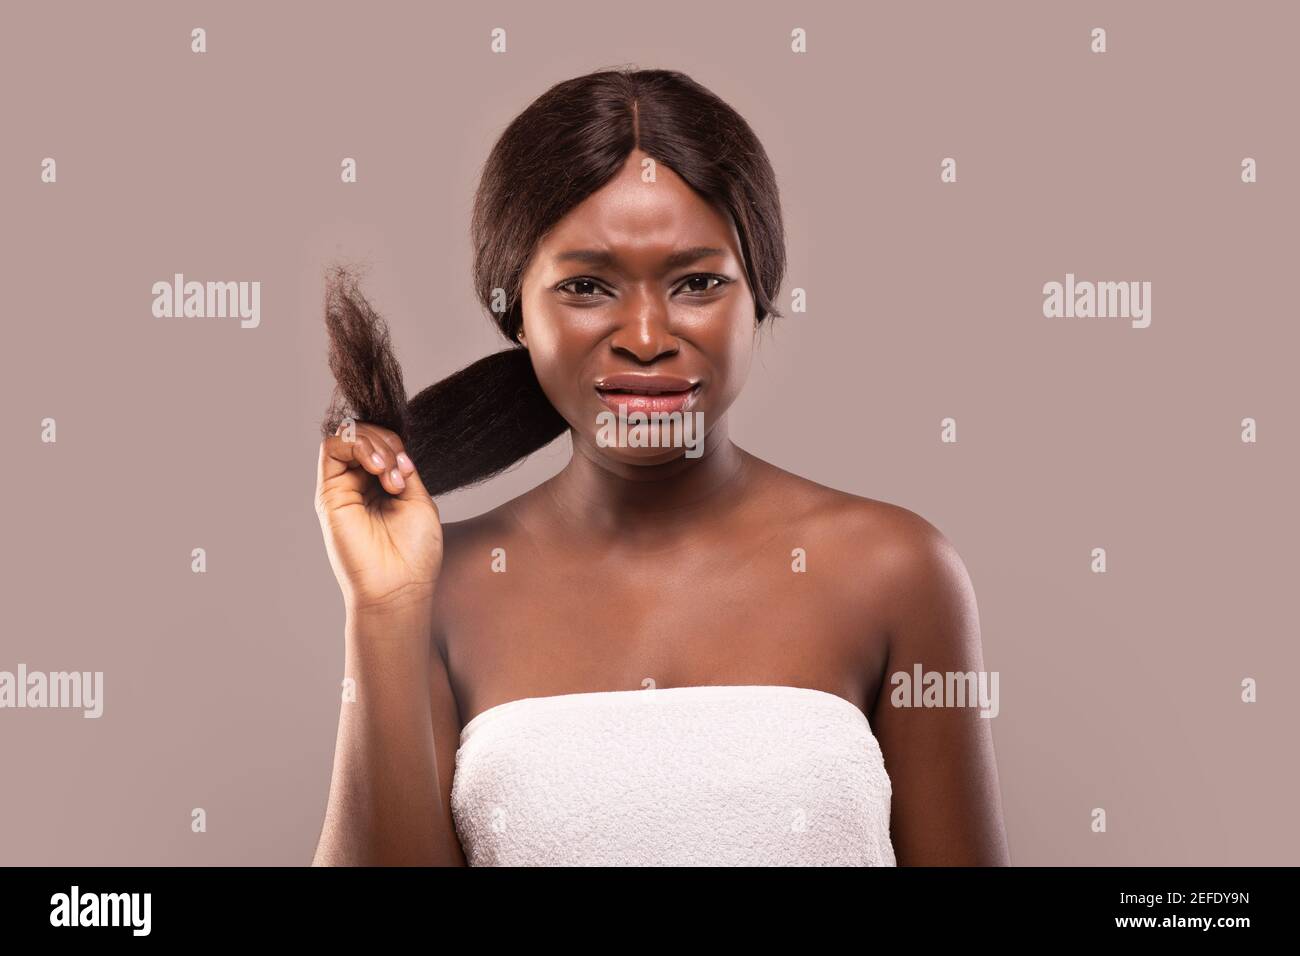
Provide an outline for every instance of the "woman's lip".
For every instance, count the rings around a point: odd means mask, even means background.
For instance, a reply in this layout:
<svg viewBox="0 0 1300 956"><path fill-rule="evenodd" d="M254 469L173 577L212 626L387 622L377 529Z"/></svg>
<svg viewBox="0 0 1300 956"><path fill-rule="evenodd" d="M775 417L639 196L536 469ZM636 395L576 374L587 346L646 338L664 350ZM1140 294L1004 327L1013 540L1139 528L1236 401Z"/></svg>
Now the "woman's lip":
<svg viewBox="0 0 1300 956"><path fill-rule="evenodd" d="M620 373L603 377L595 382L595 387L600 390L642 393L685 392L697 387L699 383L678 376L655 374Z"/></svg>
<svg viewBox="0 0 1300 956"><path fill-rule="evenodd" d="M696 384L684 389L670 390L657 390L652 395L643 387L636 391L598 386L596 390L601 401L613 411L627 413L635 412L650 413L654 412L669 413L686 411L694 402L700 386Z"/></svg>

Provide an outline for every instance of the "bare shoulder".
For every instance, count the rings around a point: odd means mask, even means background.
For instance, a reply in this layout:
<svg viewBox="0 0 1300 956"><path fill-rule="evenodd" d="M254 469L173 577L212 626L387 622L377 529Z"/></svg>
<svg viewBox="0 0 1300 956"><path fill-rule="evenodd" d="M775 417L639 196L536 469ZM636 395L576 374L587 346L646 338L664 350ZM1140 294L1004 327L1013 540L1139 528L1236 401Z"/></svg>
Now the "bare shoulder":
<svg viewBox="0 0 1300 956"><path fill-rule="evenodd" d="M861 558L866 556L896 564L914 561L928 553L952 547L943 533L924 517L903 506L835 489L764 463L762 467L767 470L770 493L781 501L786 521L809 533L816 539L845 549L843 558L855 553Z"/></svg>
<svg viewBox="0 0 1300 956"><path fill-rule="evenodd" d="M476 516L443 524L443 564L440 579L461 580L467 575L477 576L477 572L490 572L495 549L510 549L529 538L521 520L521 515L526 512L538 489L534 489Z"/></svg>
<svg viewBox="0 0 1300 956"><path fill-rule="evenodd" d="M443 524L443 573L454 572L461 567L491 541L498 541L514 532L514 522L507 503L476 516Z"/></svg>
<svg viewBox="0 0 1300 956"><path fill-rule="evenodd" d="M520 536L520 527L516 516L517 498L478 515L442 524L443 556L434 599L434 629L441 648L448 629L454 626L461 611L481 598L485 588L490 586L495 560L508 553L513 553Z"/></svg>
<svg viewBox="0 0 1300 956"><path fill-rule="evenodd" d="M928 613L942 613L944 609L959 608L962 613L974 611L974 595L967 569L954 544L937 526L918 513L900 505L838 490L776 468L772 481L787 508L788 520L842 572L846 586L869 600L873 615L883 613L898 623Z"/></svg>

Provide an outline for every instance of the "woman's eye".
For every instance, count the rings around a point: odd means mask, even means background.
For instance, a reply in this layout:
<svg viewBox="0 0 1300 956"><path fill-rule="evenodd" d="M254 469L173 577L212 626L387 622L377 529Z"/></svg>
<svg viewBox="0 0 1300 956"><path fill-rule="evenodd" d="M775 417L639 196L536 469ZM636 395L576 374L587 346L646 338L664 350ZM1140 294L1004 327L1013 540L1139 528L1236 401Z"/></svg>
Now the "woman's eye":
<svg viewBox="0 0 1300 956"><path fill-rule="evenodd" d="M584 298L593 296L595 292L599 290L597 283L593 280L582 278L572 279L560 284L556 289L565 290L572 290L571 294Z"/></svg>
<svg viewBox="0 0 1300 956"><path fill-rule="evenodd" d="M688 278L682 286L683 290L698 294L711 292L730 281L724 277L710 274L699 274ZM709 281L716 281L717 285L709 286ZM703 283L703 287L692 284Z"/></svg>
<svg viewBox="0 0 1300 956"><path fill-rule="evenodd" d="M732 280L722 276L711 274L698 274L687 278L680 287L681 291L697 296L709 293ZM554 288L578 298L597 298L604 292L598 281L587 278L574 278L561 283Z"/></svg>

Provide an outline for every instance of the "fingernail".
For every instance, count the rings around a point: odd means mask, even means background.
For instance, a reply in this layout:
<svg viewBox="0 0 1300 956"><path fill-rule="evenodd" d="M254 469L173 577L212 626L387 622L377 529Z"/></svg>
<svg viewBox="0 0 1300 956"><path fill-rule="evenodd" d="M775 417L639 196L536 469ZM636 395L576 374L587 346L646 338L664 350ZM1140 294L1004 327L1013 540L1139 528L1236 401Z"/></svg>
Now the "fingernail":
<svg viewBox="0 0 1300 956"><path fill-rule="evenodd" d="M396 485L399 490L404 489L405 482L398 469L391 469L390 476L392 482Z"/></svg>
<svg viewBox="0 0 1300 956"><path fill-rule="evenodd" d="M385 462L381 455L377 453L372 453L372 462L381 469L385 467Z"/></svg>
<svg viewBox="0 0 1300 956"><path fill-rule="evenodd" d="M413 463L405 453L398 453L396 459L400 468L406 473L414 472L414 467Z"/></svg>

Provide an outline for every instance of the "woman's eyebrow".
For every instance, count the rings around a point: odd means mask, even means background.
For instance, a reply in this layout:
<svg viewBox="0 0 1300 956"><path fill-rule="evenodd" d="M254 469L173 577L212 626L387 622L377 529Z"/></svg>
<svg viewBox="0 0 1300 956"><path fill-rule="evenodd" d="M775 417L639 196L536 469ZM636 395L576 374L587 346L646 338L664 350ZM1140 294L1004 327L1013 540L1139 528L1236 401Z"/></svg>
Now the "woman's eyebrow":
<svg viewBox="0 0 1300 956"><path fill-rule="evenodd" d="M567 250L557 254L553 260L557 263L569 261L578 261L589 265L611 267L615 265L617 257L609 251L590 249ZM665 260L665 268L670 269L678 268L707 257L725 255L725 250L716 247L696 246L672 253Z"/></svg>

